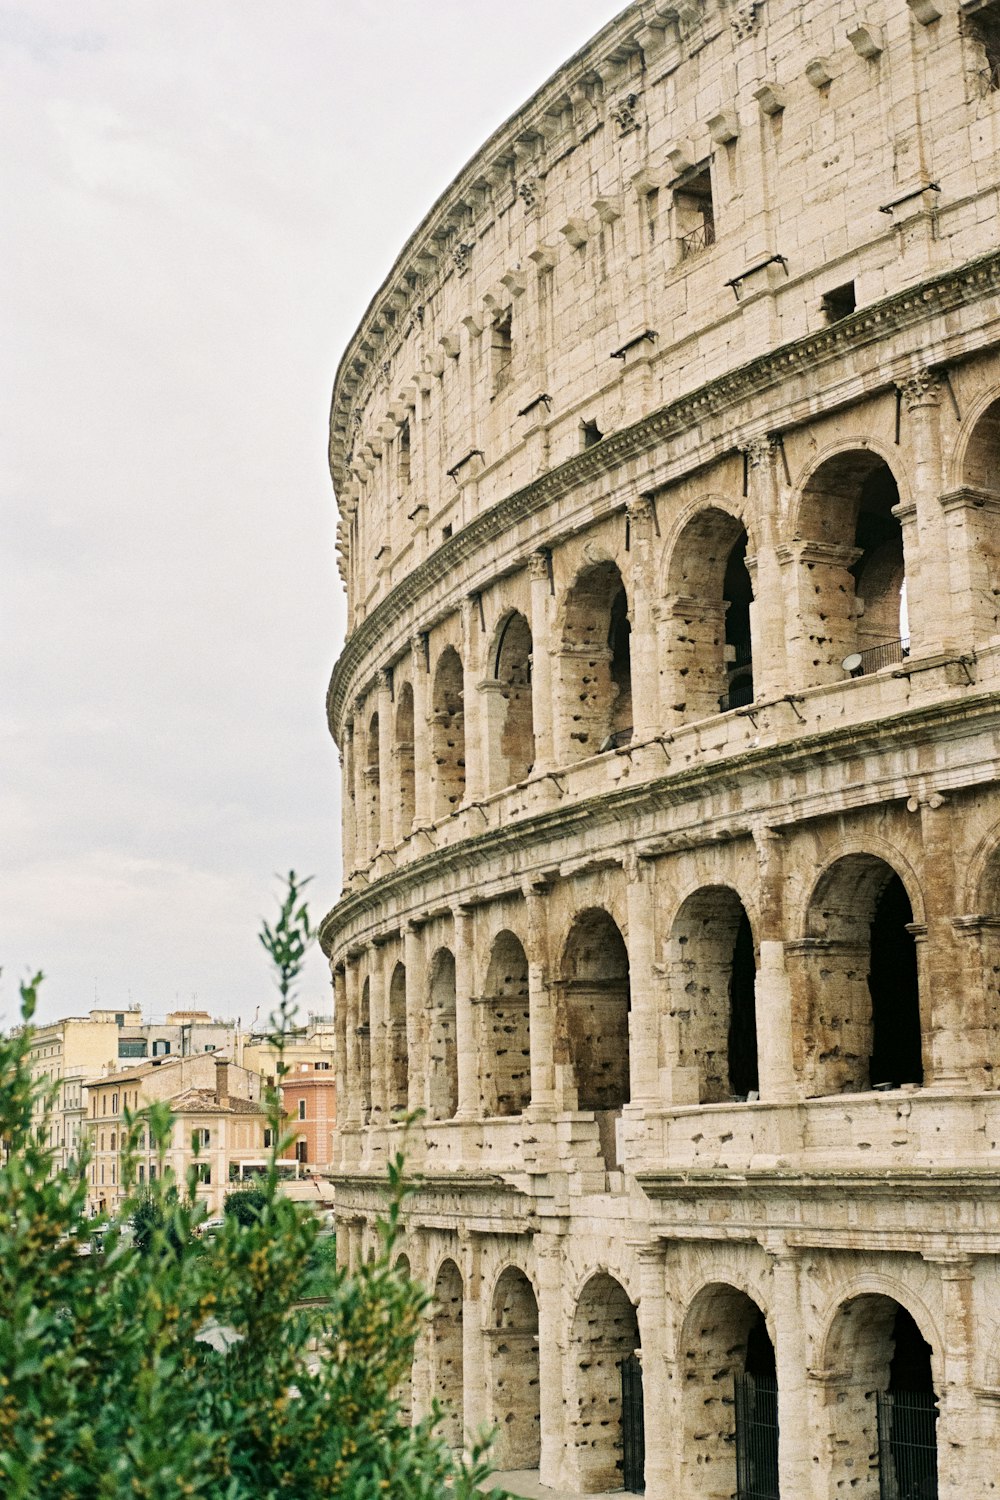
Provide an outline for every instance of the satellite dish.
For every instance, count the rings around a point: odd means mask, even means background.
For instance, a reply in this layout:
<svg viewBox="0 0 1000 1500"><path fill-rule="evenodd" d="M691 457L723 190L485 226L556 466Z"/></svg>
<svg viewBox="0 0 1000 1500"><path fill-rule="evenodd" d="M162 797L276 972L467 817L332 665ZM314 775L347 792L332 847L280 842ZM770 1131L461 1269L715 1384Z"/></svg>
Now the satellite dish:
<svg viewBox="0 0 1000 1500"><path fill-rule="evenodd" d="M852 675L860 671L863 663L861 654L856 652L850 654L842 660L842 667L844 671Z"/></svg>

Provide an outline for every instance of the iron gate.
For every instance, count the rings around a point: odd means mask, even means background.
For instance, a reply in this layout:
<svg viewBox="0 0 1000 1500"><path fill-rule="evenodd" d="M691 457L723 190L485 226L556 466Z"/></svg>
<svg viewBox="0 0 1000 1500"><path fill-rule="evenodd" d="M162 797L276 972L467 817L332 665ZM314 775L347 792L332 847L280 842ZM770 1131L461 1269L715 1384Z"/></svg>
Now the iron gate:
<svg viewBox="0 0 1000 1500"><path fill-rule="evenodd" d="M889 1392L877 1394L880 1500L938 1500L936 1424L938 1415L933 1394L921 1392Z"/></svg>
<svg viewBox="0 0 1000 1500"><path fill-rule="evenodd" d="M778 1420L776 1380L739 1373L735 1378L735 1419L737 1486L736 1500L779 1500L778 1473Z"/></svg>
<svg viewBox="0 0 1000 1500"><path fill-rule="evenodd" d="M624 1490L635 1493L643 1493L645 1488L644 1473L645 1446L642 1371L640 1359L633 1354L621 1361L622 1414L623 1486Z"/></svg>

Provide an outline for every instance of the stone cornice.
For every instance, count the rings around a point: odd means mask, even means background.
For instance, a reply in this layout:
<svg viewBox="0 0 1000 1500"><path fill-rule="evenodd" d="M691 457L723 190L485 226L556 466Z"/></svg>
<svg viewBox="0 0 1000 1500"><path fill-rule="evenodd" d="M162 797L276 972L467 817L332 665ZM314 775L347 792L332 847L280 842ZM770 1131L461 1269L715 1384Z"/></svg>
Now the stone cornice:
<svg viewBox="0 0 1000 1500"><path fill-rule="evenodd" d="M711 416L719 415L789 378L815 371L844 356L883 340L887 334L918 326L932 317L982 299L1000 289L1000 253L995 252L874 303L820 331L781 346L710 381L561 464L478 515L415 568L353 629L333 670L327 697L328 722L335 739L355 672L367 653L425 595L432 595L438 585L460 573L461 566L495 538L557 498L614 470ZM887 364L874 368L866 380L865 395L892 387L897 373Z"/></svg>
<svg viewBox="0 0 1000 1500"><path fill-rule="evenodd" d="M918 726L942 734L977 717L1000 715L998 695L989 692L905 710L892 717L881 717L735 753L724 760L700 760L698 764L558 806L470 837L412 860L367 887L343 897L321 922L319 937L323 952L330 958L337 930L382 907L394 895L432 875L451 874L467 883L470 869L485 860L495 861L534 844L545 849L551 840L586 825L592 838L600 823L609 823L619 831L632 810L649 805L680 805L707 789L713 791L815 764L818 756L835 759L849 751L853 755L874 749L884 753L909 740ZM868 788L872 801L884 801L884 787ZM774 809L770 820L781 826L787 821ZM649 853L663 853L662 838Z"/></svg>

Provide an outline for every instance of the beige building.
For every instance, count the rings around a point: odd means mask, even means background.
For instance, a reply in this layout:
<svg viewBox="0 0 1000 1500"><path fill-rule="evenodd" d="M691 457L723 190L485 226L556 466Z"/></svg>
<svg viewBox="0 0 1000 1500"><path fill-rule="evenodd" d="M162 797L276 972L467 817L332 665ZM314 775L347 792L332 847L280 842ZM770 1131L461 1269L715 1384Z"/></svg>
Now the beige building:
<svg viewBox="0 0 1000 1500"><path fill-rule="evenodd" d="M1000 533L1000 6L993 0L878 0L865 10L831 1L642 0L621 12L486 143L414 231L350 341L334 385L330 452L350 624L327 704L343 760L345 888L322 933L334 973L339 1036L338 1245L353 1263L367 1256L401 1110L424 1110L407 1148L420 1183L407 1205L404 1256L436 1297L413 1367L413 1409L451 1402L450 1438L495 1422L500 1467L539 1469L543 1484L576 1491L645 1487L652 1500L977 1499L1000 1492Z"/></svg>
<svg viewBox="0 0 1000 1500"><path fill-rule="evenodd" d="M120 1010L94 1008L86 1016L64 1018L33 1028L29 1064L34 1082L53 1086L52 1105L46 1116L46 1095L38 1096L34 1109L39 1131L44 1133L53 1152L53 1168L66 1168L78 1159L84 1115L83 1080L99 1072L118 1069L124 1061L216 1051L232 1056L235 1032L232 1023L215 1020L204 1010L173 1011L160 1021L144 1021L140 1008Z"/></svg>
<svg viewBox="0 0 1000 1500"><path fill-rule="evenodd" d="M226 1193L237 1183L265 1168L271 1143L259 1076L225 1058L204 1053L185 1057L165 1057L89 1079L83 1085L85 1115L91 1153L88 1174L88 1210L114 1213L124 1201L123 1160L131 1116L161 1100L169 1105L173 1118L167 1143L161 1150L144 1124L140 1128L135 1155L136 1184L140 1189L169 1170L182 1192L193 1169L196 1195L211 1215L221 1212Z"/></svg>
<svg viewBox="0 0 1000 1500"><path fill-rule="evenodd" d="M286 1036L281 1060L285 1070L281 1077L284 1123L283 1138L290 1138L281 1157L299 1163L298 1181L316 1176L316 1185L296 1190L286 1183L286 1192L328 1206L333 1196L323 1179L333 1160L333 1143L336 1120L335 1026L332 1018L309 1013L304 1024L296 1027ZM279 1054L272 1037L255 1033L238 1040L237 1050L244 1066L259 1074L272 1087L278 1080Z"/></svg>

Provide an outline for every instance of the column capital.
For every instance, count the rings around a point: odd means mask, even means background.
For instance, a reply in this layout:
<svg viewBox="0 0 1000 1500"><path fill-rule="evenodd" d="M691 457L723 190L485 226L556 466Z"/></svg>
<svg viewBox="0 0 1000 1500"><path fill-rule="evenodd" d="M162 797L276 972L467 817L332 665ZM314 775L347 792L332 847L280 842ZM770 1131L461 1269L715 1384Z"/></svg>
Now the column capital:
<svg viewBox="0 0 1000 1500"><path fill-rule="evenodd" d="M766 433L751 438L740 448L750 468L759 468L770 462L780 447L781 439L779 435L772 433Z"/></svg>
<svg viewBox="0 0 1000 1500"><path fill-rule="evenodd" d="M551 574L551 552L544 548L531 552L528 558L529 577L533 580L540 580L549 581Z"/></svg>
<svg viewBox="0 0 1000 1500"><path fill-rule="evenodd" d="M392 668L383 668L378 671L376 677L377 688L380 694L384 693L387 694L391 693L393 684L393 673Z"/></svg>
<svg viewBox="0 0 1000 1500"><path fill-rule="evenodd" d="M926 367L922 367L896 383L896 388L908 411L921 407L937 407L940 402L942 382L940 372Z"/></svg>

